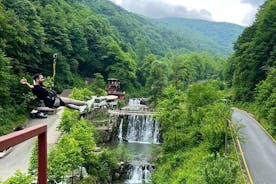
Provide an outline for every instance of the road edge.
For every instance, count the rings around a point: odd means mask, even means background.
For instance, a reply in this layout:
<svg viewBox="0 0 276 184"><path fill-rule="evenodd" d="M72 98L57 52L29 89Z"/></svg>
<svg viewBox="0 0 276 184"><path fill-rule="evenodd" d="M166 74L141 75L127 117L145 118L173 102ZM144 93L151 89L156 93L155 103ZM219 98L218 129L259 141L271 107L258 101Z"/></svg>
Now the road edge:
<svg viewBox="0 0 276 184"><path fill-rule="evenodd" d="M265 133L269 136L272 141L276 144L276 141L275 140L263 126L255 119L251 116L249 114L247 111L237 108L232 108L239 111L243 113L249 118L257 124L260 128L264 130Z"/></svg>
<svg viewBox="0 0 276 184"><path fill-rule="evenodd" d="M239 140L237 137L236 141L237 140L238 147L240 152L241 158L242 156L242 161L244 165L246 171L249 181L250 184L254 184L252 177L247 164L243 151Z"/></svg>

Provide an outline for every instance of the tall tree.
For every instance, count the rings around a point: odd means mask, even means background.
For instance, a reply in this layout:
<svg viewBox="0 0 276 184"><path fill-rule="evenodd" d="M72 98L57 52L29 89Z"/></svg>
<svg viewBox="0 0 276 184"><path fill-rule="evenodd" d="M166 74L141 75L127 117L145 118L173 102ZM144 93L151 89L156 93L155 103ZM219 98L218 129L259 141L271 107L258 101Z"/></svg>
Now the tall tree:
<svg viewBox="0 0 276 184"><path fill-rule="evenodd" d="M255 93L255 87L260 81L265 79L267 75L266 70L270 67L275 66L276 50L276 45L275 47L276 39L275 35L276 31L276 12L275 14L276 2L273 0L267 0L258 13L256 17L256 20L251 27L246 28L236 43L234 48L235 52L233 56L230 60L233 64L228 66L234 67L233 74L232 80L233 86L235 90L234 98L237 100L249 101L253 100Z"/></svg>

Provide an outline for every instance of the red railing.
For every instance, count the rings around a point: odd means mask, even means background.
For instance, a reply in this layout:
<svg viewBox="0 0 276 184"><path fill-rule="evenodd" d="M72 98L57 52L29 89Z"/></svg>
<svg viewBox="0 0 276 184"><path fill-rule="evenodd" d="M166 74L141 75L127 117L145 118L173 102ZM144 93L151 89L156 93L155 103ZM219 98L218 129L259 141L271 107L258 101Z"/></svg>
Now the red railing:
<svg viewBox="0 0 276 184"><path fill-rule="evenodd" d="M0 151L3 151L8 148L16 145L29 139L33 137L38 136L38 184L47 184L47 125L43 124L44 125L38 125L28 128L15 132L0 137Z"/></svg>

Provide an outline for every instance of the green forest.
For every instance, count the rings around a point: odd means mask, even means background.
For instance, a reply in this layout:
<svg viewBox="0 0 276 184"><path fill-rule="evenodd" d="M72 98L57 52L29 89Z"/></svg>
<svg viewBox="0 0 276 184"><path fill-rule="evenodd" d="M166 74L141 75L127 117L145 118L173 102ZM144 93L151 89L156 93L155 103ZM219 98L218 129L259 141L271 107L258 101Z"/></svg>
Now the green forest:
<svg viewBox="0 0 276 184"><path fill-rule="evenodd" d="M158 113L155 118L160 122L162 137L162 146L155 162L156 170L152 176L152 184L183 183L191 184L196 183L219 184L247 183L235 149L235 140L238 136L233 127L227 126L227 119L231 119L231 107L236 106L255 114L257 119L274 138L276 138L276 20L276 0L268 0L261 6L252 25L246 28L233 24L174 18L158 19L151 19L128 12L107 0L0 0L0 136L12 132L15 127L24 125L29 113L38 102L30 91L18 81L25 76L31 82L33 74L41 72L47 79L48 86L59 93L66 89L73 89L71 97L80 100L88 100L91 95L106 95L105 89L107 78L118 78L128 97L151 97L151 105ZM66 109L59 126L62 136L59 141L48 154L48 180L62 182L67 173L81 166L85 167L90 177L79 183L108 183L112 172L116 167L118 162L126 160L128 156L123 147L112 150L106 149L99 155L91 154L97 143L97 134L92 123L83 118L78 119L78 112ZM17 172L14 177L9 178L4 184L19 183L30 183L37 174L36 147L34 149L28 174ZM53 52L58 54L55 79L53 77ZM227 137L229 144L225 145L225 137Z"/></svg>
<svg viewBox="0 0 276 184"><path fill-rule="evenodd" d="M164 77L172 79L171 68L176 57L187 54L185 62L192 63L192 61L187 61L190 56L195 61L199 60L191 71L186 65L186 74L181 77L186 86L189 82L203 79L215 75L223 75L217 72L222 65L222 57L227 53L223 52L210 51L216 46L210 46L203 38L193 42L185 34L168 28L164 29L165 25L160 26L153 23L151 19L147 19L134 14L129 13L107 1L66 1L62 0L56 1L31 1L27 0L17 1L1 1L1 40L0 45L1 71L0 122L0 135L7 133L17 124L24 121L26 112L30 110L34 100L32 95L17 82L23 75L30 81L33 74L40 72L49 77L53 76L53 53L58 53L58 60L54 88L58 93L67 88L84 86L84 77L93 78L95 73L102 75L105 80L109 77L119 78L123 89L129 93L143 93L147 94L151 84L157 81L149 81L157 78L149 79L150 65L154 63L157 68L159 64L166 65ZM199 66L203 73L190 75L187 72L195 73ZM196 46L195 43L203 43L207 43L204 47ZM184 80L185 75L190 76ZM167 79L162 82L166 84ZM204 70L209 70L206 74Z"/></svg>

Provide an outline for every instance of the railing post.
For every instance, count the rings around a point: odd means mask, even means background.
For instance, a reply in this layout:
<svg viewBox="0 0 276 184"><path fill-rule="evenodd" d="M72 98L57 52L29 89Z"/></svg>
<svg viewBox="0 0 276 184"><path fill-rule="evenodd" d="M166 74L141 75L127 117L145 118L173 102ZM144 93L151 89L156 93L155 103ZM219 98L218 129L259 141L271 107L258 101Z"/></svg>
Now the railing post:
<svg viewBox="0 0 276 184"><path fill-rule="evenodd" d="M19 131L15 132L2 136L0 136L0 151L2 151L16 145L29 139L33 137L38 136L38 183L41 184L47 184L47 126L46 124L42 124L40 125L36 125Z"/></svg>
<svg viewBox="0 0 276 184"><path fill-rule="evenodd" d="M47 184L47 132L46 132L39 134L38 139L38 184Z"/></svg>

